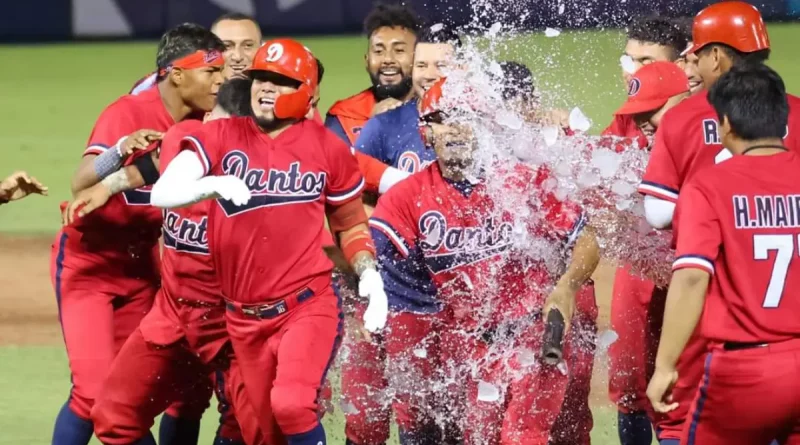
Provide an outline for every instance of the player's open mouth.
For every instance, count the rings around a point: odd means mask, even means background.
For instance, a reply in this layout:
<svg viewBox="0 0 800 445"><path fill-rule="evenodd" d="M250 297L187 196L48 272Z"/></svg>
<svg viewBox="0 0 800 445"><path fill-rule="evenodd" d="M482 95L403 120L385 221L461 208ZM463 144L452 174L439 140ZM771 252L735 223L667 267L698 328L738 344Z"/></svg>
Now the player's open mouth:
<svg viewBox="0 0 800 445"><path fill-rule="evenodd" d="M241 72L245 70L247 67L247 65L230 65L230 67L233 71L237 72Z"/></svg>
<svg viewBox="0 0 800 445"><path fill-rule="evenodd" d="M689 82L690 90L693 92L697 90L698 89L702 88L702 81L700 80L694 80L690 79Z"/></svg>
<svg viewBox="0 0 800 445"><path fill-rule="evenodd" d="M399 83L402 79L402 72L398 69L385 69L380 71L379 72L379 79L381 84L394 84Z"/></svg>
<svg viewBox="0 0 800 445"><path fill-rule="evenodd" d="M275 100L274 98L259 98L258 101L259 105L262 110L270 110L274 108Z"/></svg>

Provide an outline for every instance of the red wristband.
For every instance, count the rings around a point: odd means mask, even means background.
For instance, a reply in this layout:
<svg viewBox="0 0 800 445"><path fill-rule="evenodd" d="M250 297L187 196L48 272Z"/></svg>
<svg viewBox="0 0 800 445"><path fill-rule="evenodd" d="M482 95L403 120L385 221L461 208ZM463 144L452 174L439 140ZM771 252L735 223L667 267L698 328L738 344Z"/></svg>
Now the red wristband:
<svg viewBox="0 0 800 445"><path fill-rule="evenodd" d="M340 246L347 261L348 261L351 265L356 254L363 251L369 252L374 256L376 253L373 240L367 231L359 231L341 239Z"/></svg>

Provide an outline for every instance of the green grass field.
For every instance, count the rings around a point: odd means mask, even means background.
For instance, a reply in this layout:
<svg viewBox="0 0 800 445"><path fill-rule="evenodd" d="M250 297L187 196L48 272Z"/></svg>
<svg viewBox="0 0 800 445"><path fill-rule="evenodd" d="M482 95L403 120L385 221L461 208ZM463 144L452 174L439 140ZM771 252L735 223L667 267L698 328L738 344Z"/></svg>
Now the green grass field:
<svg viewBox="0 0 800 445"><path fill-rule="evenodd" d="M69 180L78 162L94 121L104 106L126 92L132 83L154 67L155 42L0 46L0 60L5 61L0 114L0 177L18 169L26 169L52 188L49 198L35 197L0 209L0 349L0 444L49 444L54 417L69 392L69 374L55 314L55 304L48 278L48 242L60 225L58 204L69 197ZM547 107L580 107L595 123L592 131L599 131L610 119L611 112L625 99L618 61L624 36L616 31L566 32L556 38L545 38L542 34L522 36L505 42L501 58L526 62L534 72ZM363 68L364 39L358 36L302 39L323 61L326 67L321 109L325 110L332 102L363 89L368 81ZM800 38L800 25L771 25L773 55L771 63L784 77L791 92L800 92L800 63L796 62L794 46ZM595 411L594 443L602 445L617 443L613 409L599 402ZM344 443L342 413L326 417L331 444ZM202 443L209 443L216 425L216 414L210 412L204 424ZM603 388L605 367L597 366L596 388Z"/></svg>

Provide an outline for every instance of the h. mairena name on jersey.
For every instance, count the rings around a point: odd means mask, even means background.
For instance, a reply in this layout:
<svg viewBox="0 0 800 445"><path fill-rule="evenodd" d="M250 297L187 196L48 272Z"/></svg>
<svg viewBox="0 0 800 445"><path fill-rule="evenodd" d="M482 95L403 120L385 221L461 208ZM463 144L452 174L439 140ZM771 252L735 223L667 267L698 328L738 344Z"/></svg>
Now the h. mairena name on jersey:
<svg viewBox="0 0 800 445"><path fill-rule="evenodd" d="M735 227L739 229L774 228L789 228L800 227L800 195L768 195L754 196L734 195L733 200Z"/></svg>

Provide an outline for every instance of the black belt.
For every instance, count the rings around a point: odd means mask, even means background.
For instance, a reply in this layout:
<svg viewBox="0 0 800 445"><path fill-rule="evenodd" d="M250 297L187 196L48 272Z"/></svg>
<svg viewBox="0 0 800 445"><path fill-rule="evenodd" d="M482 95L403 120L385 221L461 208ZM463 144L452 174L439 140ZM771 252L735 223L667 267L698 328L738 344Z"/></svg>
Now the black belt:
<svg viewBox="0 0 800 445"><path fill-rule="evenodd" d="M750 349L769 346L767 343L752 343L730 342L725 342L723 345L724 350L731 351Z"/></svg>

